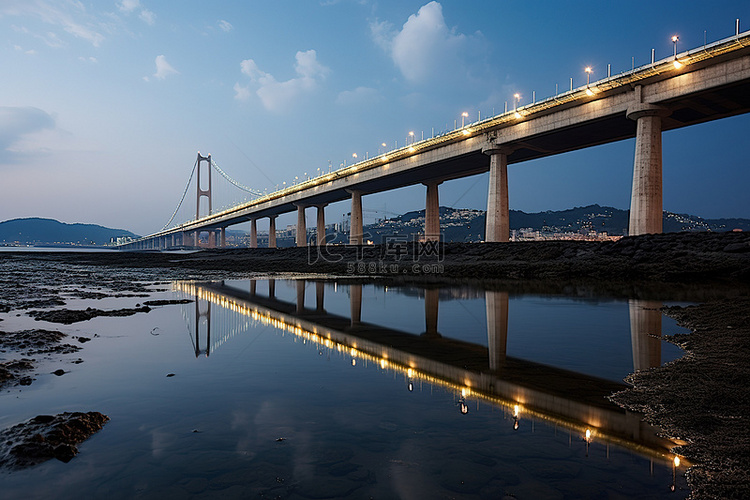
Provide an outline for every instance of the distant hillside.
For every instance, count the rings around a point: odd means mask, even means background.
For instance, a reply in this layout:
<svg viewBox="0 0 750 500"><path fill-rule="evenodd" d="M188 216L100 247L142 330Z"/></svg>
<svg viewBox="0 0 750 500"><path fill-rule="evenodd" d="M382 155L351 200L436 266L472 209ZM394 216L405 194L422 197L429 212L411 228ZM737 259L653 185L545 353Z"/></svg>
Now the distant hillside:
<svg viewBox="0 0 750 500"><path fill-rule="evenodd" d="M622 235L627 234L629 211L596 205L592 205L560 211L549 211L534 213L528 213L514 210L510 211L510 230L529 229L546 233L573 233L585 230L612 235ZM441 229L446 241L480 241L484 239L485 223L485 212L480 210L458 209L440 207ZM704 219L695 215L679 214L664 211L663 232L704 231L730 231L736 229L750 232L750 220L738 218L730 219ZM380 242L383 236L421 234L424 230L424 210L410 212L367 226L365 230L375 242Z"/></svg>
<svg viewBox="0 0 750 500"><path fill-rule="evenodd" d="M53 219L35 218L25 218L23 219L16 219L0 222L0 244L45 245L104 245L109 243L112 238L123 237L137 237L134 233L121 229L114 229L92 224L66 224Z"/></svg>

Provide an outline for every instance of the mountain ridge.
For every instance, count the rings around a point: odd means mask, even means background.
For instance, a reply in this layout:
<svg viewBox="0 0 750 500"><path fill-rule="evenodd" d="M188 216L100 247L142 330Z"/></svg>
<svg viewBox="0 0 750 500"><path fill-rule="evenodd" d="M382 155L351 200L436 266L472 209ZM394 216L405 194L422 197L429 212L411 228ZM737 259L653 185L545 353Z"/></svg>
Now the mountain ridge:
<svg viewBox="0 0 750 500"><path fill-rule="evenodd" d="M130 231L83 223L66 223L47 218L30 217L11 219L0 223L0 245L36 245L95 246L106 245L115 237L139 237ZM510 210L510 231L526 229L543 233L566 233L589 232L606 233L613 236L620 236L627 233L629 211L595 204L556 211L530 212ZM440 206L441 225L444 241L480 241L484 240L485 220L485 211L473 209L458 209ZM750 231L750 219L734 218L705 219L697 216L664 211L663 226L665 233L690 231L728 231L735 230ZM382 220L364 227L374 242L379 243L387 236L421 234L424 230L424 210L416 210ZM246 232L241 230L233 231L228 230L227 235L236 235L239 240ZM335 242L348 242L346 234L338 233ZM293 245L293 238L288 242L277 241L284 246Z"/></svg>
<svg viewBox="0 0 750 500"><path fill-rule="evenodd" d="M138 237L133 233L123 229L110 228L95 224L77 223L65 223L54 219L37 217L18 218L0 222L0 244L11 245L57 245L98 246L108 244L112 238L123 237Z"/></svg>
<svg viewBox="0 0 750 500"><path fill-rule="evenodd" d="M524 229L546 233L566 233L589 232L606 233L612 236L621 236L627 234L629 211L596 204L556 211L533 212L529 213L510 209L510 231L520 231ZM457 209L440 206L441 228L445 241L480 241L484 239L485 221L485 212L481 210ZM705 219L699 216L663 211L663 232L668 233L690 231L713 231L750 230L750 219L738 218ZM380 235L391 233L407 234L423 232L425 210L418 210L380 221L365 227L378 243Z"/></svg>

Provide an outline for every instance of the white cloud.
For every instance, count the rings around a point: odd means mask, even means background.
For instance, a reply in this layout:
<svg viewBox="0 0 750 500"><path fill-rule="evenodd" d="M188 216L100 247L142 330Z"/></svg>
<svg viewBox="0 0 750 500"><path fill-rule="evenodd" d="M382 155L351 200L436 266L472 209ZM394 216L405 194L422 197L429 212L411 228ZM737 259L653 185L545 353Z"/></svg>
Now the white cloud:
<svg viewBox="0 0 750 500"><path fill-rule="evenodd" d="M242 87L238 82L234 85L233 89L235 92L235 99L242 101L248 101L251 95L249 87Z"/></svg>
<svg viewBox="0 0 750 500"><path fill-rule="evenodd" d="M27 50L22 47L18 45L14 45L14 50L21 52L28 55L33 55L37 54L36 50L32 49Z"/></svg>
<svg viewBox="0 0 750 500"><path fill-rule="evenodd" d="M370 28L373 39L381 48L387 52L390 52L393 39L397 33L394 29L392 24L386 21L374 21L370 23Z"/></svg>
<svg viewBox="0 0 750 500"><path fill-rule="evenodd" d="M156 17L156 15L151 11L144 9L140 13L139 17L142 21L146 22L149 25L154 25Z"/></svg>
<svg viewBox="0 0 750 500"><path fill-rule="evenodd" d="M174 74L179 74L179 72L170 65L167 61L164 55L158 55L155 60L156 67L156 71L153 76L159 80L163 80L167 77Z"/></svg>
<svg viewBox="0 0 750 500"><path fill-rule="evenodd" d="M440 3L433 1L421 7L417 13L410 16L400 31L394 29L390 23L374 21L370 24L371 34L377 44L387 51L406 80L412 83L425 83L439 76L455 74L462 65L462 57L467 45L467 37L447 27Z"/></svg>
<svg viewBox="0 0 750 500"><path fill-rule="evenodd" d="M328 68L325 67L318 62L315 50L309 50L305 52L298 51L295 57L296 59L295 71L303 77L303 79L314 79L318 77L323 77L328 72Z"/></svg>
<svg viewBox="0 0 750 500"><path fill-rule="evenodd" d="M372 104L380 100L381 98L379 91L373 88L363 87L360 86L353 90L349 91L342 91L337 97L335 104L347 106L356 106Z"/></svg>
<svg viewBox="0 0 750 500"><path fill-rule="evenodd" d="M50 114L38 108L32 107L0 107L0 152L2 152L3 163L8 163L23 155L40 152L38 148L28 144L23 144L28 137L45 130L55 129L55 120Z"/></svg>
<svg viewBox="0 0 750 500"><path fill-rule="evenodd" d="M128 15L140 9L139 18L148 25L154 25L156 18L156 14L148 9L142 7L140 0L122 0L117 3L118 9L122 12Z"/></svg>
<svg viewBox="0 0 750 500"><path fill-rule="evenodd" d="M94 28L97 23L89 19L84 6L81 2L74 1L68 2L53 2L46 0L37 0L31 1L25 0L23 1L6 1L0 2L0 15L17 16L32 16L51 26L62 28L66 33L89 42L95 46L99 46L105 37ZM54 47L63 46L57 34L50 32L46 36L34 35L46 40L49 45Z"/></svg>
<svg viewBox="0 0 750 500"><path fill-rule="evenodd" d="M121 0L118 4L119 10L126 13L130 13L140 7L140 0Z"/></svg>
<svg viewBox="0 0 750 500"><path fill-rule="evenodd" d="M219 27L222 31L227 32L231 31L233 29L233 25L228 22L224 20L219 20L218 23Z"/></svg>
<svg viewBox="0 0 750 500"><path fill-rule="evenodd" d="M246 75L250 78L252 82L259 82L263 85L265 79L266 81L269 77L273 81L273 77L266 73L260 70L254 60L250 59L244 60L240 63L241 72Z"/></svg>
<svg viewBox="0 0 750 500"><path fill-rule="evenodd" d="M48 32L43 35L39 37L43 40L45 44L52 48L61 48L66 44L53 32Z"/></svg>
<svg viewBox="0 0 750 500"><path fill-rule="evenodd" d="M283 111L289 109L292 103L301 96L315 91L321 81L325 79L329 69L318 62L316 50L298 51L295 56L296 62L294 67L297 77L281 82L277 81L272 75L261 70L253 59L243 60L240 64L241 73L249 77L252 85L256 87L255 93L260 99L264 107L271 111ZM246 101L250 96L250 87L244 87L237 83L234 87L235 99Z"/></svg>

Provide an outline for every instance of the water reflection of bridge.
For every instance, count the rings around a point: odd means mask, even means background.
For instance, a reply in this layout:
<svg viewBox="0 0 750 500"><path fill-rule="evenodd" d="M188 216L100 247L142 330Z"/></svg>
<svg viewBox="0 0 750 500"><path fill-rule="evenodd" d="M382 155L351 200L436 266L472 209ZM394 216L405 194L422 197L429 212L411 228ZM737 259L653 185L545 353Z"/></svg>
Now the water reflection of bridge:
<svg viewBox="0 0 750 500"><path fill-rule="evenodd" d="M275 280L267 279L267 290L260 293L256 280L251 280L248 292L220 283L177 283L176 289L195 299L194 345L196 355L208 355L233 336L245 332L259 324L268 325L351 358L353 365L359 360L374 363L382 369L401 373L412 387L413 380L446 387L460 396L462 411L467 409L465 400L475 398L491 402L512 414L517 425L519 419L529 417L546 420L572 429L588 440L593 438L624 445L650 456L670 456L669 449L676 443L656 436L656 429L641 421L640 415L622 409L608 400L608 395L626 388L625 384L513 357L507 355L509 296L507 292L485 291L488 347L442 336L438 332L439 289L425 289L425 332L420 336L362 321L362 284L349 285L350 317L328 313L325 308L325 281L315 281L315 307L308 307L305 300L306 280L296 280L296 302L276 299ZM641 369L660 365L661 302L631 300L629 306L634 368ZM201 349L201 337L205 338L205 349Z"/></svg>

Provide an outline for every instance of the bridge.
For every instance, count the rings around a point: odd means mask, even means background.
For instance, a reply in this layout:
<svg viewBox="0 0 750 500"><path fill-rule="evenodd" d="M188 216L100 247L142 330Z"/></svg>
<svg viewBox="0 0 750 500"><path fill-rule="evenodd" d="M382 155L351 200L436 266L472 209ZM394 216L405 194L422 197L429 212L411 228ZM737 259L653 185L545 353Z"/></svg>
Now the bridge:
<svg viewBox="0 0 750 500"><path fill-rule="evenodd" d="M480 400L499 407L512 416L516 426L521 419L543 420L570 430L574 433L621 445L653 458L673 458L670 449L678 443L657 436L655 428L641 421L640 416L623 409L608 400L606 396L627 388L625 384L509 356L506 352L508 334L509 292L484 291L488 341L487 347L438 334L439 289L424 288L425 333L417 335L362 321L362 284L349 284L350 312L348 316L330 313L325 307L325 281L295 280L296 301L277 299L275 279L249 281L249 290L217 282L207 283L177 282L173 288L196 302L184 306L196 357L206 356L225 345L233 336L243 334L260 325L266 325L331 353L338 353L354 365L360 363L371 364L404 377L406 386L411 390L414 383L423 383L444 388L456 394L461 412L468 411L467 400ZM629 304L634 370L646 369L661 365L661 321L660 302L631 300ZM315 304L305 303L307 285L315 285Z"/></svg>
<svg viewBox="0 0 750 500"><path fill-rule="evenodd" d="M362 197L366 195L418 184L426 186L424 239L431 242L440 238L439 203L439 185L446 181L489 172L485 242L504 242L509 240L508 165L635 137L629 229L630 235L662 232L662 132L750 112L750 30L740 34L739 27L733 36L680 53L675 50L673 55L646 65L575 88L546 99L521 106L517 97L512 108L487 119L467 124L447 133L418 141L268 194L257 193L253 200L215 212L211 209L210 166L214 164L210 156L197 155L198 174L204 161L208 166L209 188L204 191L198 181L197 200L199 207L202 196L209 199L209 214L177 225L117 247L126 250L162 249L179 244L198 246L199 233L208 232L212 245L224 246L226 227L250 221L251 227L251 247L257 246L257 219L269 218L269 247L277 245L275 219L282 213L297 212L297 246L307 246L305 209L317 208L316 245L325 244L325 206L347 199L351 201L351 225L349 243L356 246L363 243Z"/></svg>

